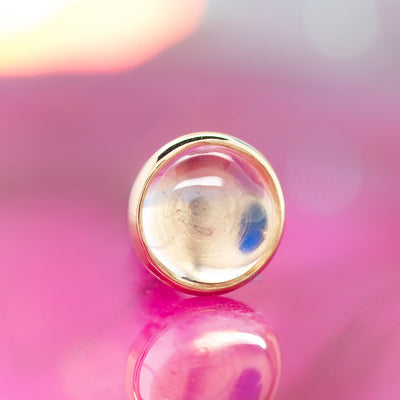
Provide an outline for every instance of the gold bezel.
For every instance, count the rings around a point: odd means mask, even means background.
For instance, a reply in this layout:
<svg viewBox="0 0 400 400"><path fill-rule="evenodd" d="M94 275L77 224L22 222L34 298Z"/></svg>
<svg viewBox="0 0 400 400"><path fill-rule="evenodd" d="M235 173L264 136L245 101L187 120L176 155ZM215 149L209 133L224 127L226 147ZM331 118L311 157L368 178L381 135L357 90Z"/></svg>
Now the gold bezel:
<svg viewBox="0 0 400 400"><path fill-rule="evenodd" d="M171 286L193 294L210 293L220 293L229 291L240 286L258 274L268 263L278 247L283 231L285 216L285 205L282 190L277 177L272 167L262 154L246 143L229 135L211 132L200 132L182 136L166 144L149 159L140 172L131 191L128 215L131 232L136 250L141 260L155 276ZM214 145L223 146L238 151L251 160L257 162L268 184L277 213L278 221L272 232L273 237L267 249L257 262L247 271L238 277L224 282L214 283L203 283L190 281L180 277L171 271L157 259L149 247L143 234L142 213L143 202L152 179L163 167L167 163L182 152L192 147L201 145Z"/></svg>

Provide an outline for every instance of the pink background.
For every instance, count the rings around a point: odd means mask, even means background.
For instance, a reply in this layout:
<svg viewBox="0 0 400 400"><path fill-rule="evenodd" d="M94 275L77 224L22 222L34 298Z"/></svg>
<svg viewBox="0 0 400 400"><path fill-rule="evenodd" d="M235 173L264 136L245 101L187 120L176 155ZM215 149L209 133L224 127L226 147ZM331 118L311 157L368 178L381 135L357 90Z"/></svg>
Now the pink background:
<svg viewBox="0 0 400 400"><path fill-rule="evenodd" d="M130 345L160 306L188 297L158 282L139 264L130 244L126 218L128 195L139 168L153 152L169 140L186 133L208 130L227 133L241 138L259 149L272 163L281 181L287 204L287 223L281 246L271 264L255 281L227 295L262 313L274 329L282 352L282 374L276 399L398 400L400 393L400 334L399 203L400 87L399 28L394 18L400 10L392 1L376 2L379 29L367 49L346 59L332 57L320 52L300 31L299 2L285 2L286 7L223 1L211 4L196 32L150 61L125 72L106 74L55 74L0 79L0 399L125 399L124 375Z"/></svg>

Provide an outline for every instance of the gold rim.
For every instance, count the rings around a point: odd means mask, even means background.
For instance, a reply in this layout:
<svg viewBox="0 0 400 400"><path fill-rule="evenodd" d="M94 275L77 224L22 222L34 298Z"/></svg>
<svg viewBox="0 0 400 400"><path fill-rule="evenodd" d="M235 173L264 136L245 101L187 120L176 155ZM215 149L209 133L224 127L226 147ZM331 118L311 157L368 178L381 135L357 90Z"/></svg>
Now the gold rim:
<svg viewBox="0 0 400 400"><path fill-rule="evenodd" d="M260 272L267 264L275 252L279 244L283 231L285 216L285 205L282 190L278 179L272 167L262 154L246 143L241 140L225 134L210 132L201 132L182 136L166 144L149 159L140 172L132 189L129 202L129 223L135 246L139 256L154 275L163 281L173 286L189 292L206 293L225 292L240 286ZM163 166L182 152L192 147L200 145L217 145L238 151L246 157L257 162L271 192L274 204L277 211L278 221L272 232L273 237L268 247L260 259L247 271L238 277L224 282L214 283L203 283L195 282L184 279L172 272L158 260L148 245L144 234L142 216L142 208L150 183Z"/></svg>

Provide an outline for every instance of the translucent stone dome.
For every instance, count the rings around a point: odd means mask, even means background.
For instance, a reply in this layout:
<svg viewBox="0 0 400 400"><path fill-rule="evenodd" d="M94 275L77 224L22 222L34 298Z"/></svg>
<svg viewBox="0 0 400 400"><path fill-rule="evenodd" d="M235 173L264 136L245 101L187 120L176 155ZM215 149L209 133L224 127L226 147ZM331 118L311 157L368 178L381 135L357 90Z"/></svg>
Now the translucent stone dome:
<svg viewBox="0 0 400 400"><path fill-rule="evenodd" d="M244 274L260 260L276 239L272 232L278 228L281 222L278 209L273 199L264 168L254 159L244 152L222 145L197 144L179 153L165 164L151 181L144 196L142 214L142 235L151 256L175 275L186 281L208 284L220 283L234 279Z"/></svg>

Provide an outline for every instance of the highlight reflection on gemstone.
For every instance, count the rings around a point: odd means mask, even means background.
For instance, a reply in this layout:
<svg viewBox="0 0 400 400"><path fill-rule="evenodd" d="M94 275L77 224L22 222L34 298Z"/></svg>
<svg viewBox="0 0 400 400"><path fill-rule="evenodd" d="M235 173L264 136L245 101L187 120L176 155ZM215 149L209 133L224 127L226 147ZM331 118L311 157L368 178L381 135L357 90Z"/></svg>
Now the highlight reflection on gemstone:
<svg viewBox="0 0 400 400"><path fill-rule="evenodd" d="M260 316L242 304L223 298L186 300L174 314L166 318L154 320L144 329L131 348L127 366L127 390L130 400L190 400L194 399L209 400L267 400L272 398L277 386L280 372L280 361L278 345L276 339Z"/></svg>
<svg viewBox="0 0 400 400"><path fill-rule="evenodd" d="M216 283L233 279L246 272L256 263L271 244L270 229L275 228L277 224L277 214L268 185L259 167L248 160L238 151L222 146L199 145L182 152L163 167L150 183L144 199L142 216L144 237L151 251L158 260L175 274L189 281L207 283Z"/></svg>

